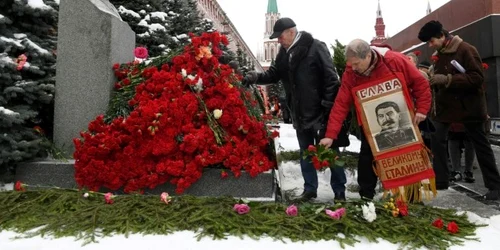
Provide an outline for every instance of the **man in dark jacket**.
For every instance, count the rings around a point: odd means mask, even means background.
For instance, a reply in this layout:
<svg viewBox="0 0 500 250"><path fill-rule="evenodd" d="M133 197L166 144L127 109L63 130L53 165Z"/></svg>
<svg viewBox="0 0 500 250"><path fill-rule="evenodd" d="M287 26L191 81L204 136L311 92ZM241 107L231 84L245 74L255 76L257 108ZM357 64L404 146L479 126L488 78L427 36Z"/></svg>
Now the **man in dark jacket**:
<svg viewBox="0 0 500 250"><path fill-rule="evenodd" d="M436 185L438 189L447 189L449 185L446 148L446 136L451 123L463 123L467 134L473 143L486 187L489 191L483 197L488 200L500 200L500 175L496 165L493 152L484 128L484 124L487 118L484 84L484 78L481 58L475 47L463 41L460 37L450 35L438 21L430 21L421 28L418 38L436 50L433 56L434 64L431 74L430 82L435 94L435 104L431 111L431 118L436 129L431 141L434 158L433 165L436 176ZM453 60L457 62L452 65Z"/></svg>
<svg viewBox="0 0 500 250"><path fill-rule="evenodd" d="M306 201L317 197L318 180L317 173L310 159L302 159L303 152L308 146L317 144L324 136L329 113L340 85L330 54L325 44L315 39L307 32L298 32L294 21L289 18L281 18L275 24L270 39L278 38L281 47L276 59L276 64L263 73L249 72L244 79L245 84L251 84L255 83L266 84L276 83L281 80L285 90L287 105L290 109L291 120L296 131L300 149L302 174L304 179L304 192L296 200ZM335 167L332 171L331 183L336 200L345 200L345 190L346 176L343 168Z"/></svg>

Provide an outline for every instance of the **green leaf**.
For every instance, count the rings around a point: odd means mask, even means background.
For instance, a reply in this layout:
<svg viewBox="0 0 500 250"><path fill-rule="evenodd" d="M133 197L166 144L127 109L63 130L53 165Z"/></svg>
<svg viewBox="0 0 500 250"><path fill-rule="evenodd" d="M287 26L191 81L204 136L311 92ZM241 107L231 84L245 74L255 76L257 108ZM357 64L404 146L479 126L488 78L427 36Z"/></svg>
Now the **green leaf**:
<svg viewBox="0 0 500 250"><path fill-rule="evenodd" d="M345 165L345 161L341 160L335 160L334 163L334 167L344 167Z"/></svg>
<svg viewBox="0 0 500 250"><path fill-rule="evenodd" d="M317 209L315 210L315 214L318 214L325 210L326 206L324 205L321 206Z"/></svg>

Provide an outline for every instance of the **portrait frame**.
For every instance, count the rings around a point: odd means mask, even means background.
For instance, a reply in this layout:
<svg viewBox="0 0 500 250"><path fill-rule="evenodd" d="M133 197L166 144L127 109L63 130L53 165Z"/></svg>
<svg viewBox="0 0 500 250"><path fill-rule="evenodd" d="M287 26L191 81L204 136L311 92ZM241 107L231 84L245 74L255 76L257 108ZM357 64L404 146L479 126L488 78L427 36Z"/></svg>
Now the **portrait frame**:
<svg viewBox="0 0 500 250"><path fill-rule="evenodd" d="M370 145L370 147L375 158L391 153L395 151L400 151L405 148L423 144L423 140L419 128L413 122L415 114L413 106L413 102L409 95L405 84L400 81L396 75L392 75L366 84L363 84L352 89L352 93L359 121L363 124L362 128L365 136ZM398 112L401 119L399 122L399 129L403 132L405 140L401 142L392 143L390 146L381 146L381 143L376 138L382 129L377 120L375 109L378 105L385 102L392 102L398 105L400 112Z"/></svg>

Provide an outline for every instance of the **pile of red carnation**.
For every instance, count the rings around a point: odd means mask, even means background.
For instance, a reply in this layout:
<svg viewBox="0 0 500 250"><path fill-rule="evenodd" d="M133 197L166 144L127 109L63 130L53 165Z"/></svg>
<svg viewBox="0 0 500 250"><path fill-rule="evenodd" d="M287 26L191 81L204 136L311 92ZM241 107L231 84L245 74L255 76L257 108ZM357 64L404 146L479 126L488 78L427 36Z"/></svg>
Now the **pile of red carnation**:
<svg viewBox="0 0 500 250"><path fill-rule="evenodd" d="M219 48L220 43L227 44L227 39L217 33L205 33L199 37L191 36L191 44L185 47L184 53L174 57L171 63L164 64L160 67L153 66L133 72L141 75L145 80L135 87L135 94L128 104L134 108L127 117L119 117L108 123L104 122L104 117L100 116L90 123L87 131L81 133L81 138L74 139L76 150L74 154L75 162L75 178L79 185L95 191L103 187L113 190L123 188L125 192L142 191L147 188L153 188L168 181L177 187L176 192L181 193L201 177L205 167L220 166L229 169L237 178L243 170L254 176L275 167L275 161L269 159L268 149L271 136L263 122L250 115L243 100L250 99L250 94L240 87L241 76L235 74L232 68L217 61L222 52ZM116 72L120 81L114 86L119 89L130 83L131 73Z"/></svg>

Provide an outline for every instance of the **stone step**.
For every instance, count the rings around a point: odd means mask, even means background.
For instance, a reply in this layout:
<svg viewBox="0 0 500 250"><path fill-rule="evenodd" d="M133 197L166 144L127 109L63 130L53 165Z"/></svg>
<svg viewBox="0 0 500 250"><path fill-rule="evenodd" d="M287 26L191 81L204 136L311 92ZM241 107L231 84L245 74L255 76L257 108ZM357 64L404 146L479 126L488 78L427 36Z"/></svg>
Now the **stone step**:
<svg viewBox="0 0 500 250"><path fill-rule="evenodd" d="M187 195L216 197L219 196L229 196L251 200L266 201L275 201L277 198L276 194L279 189L276 178L276 171L272 170L262 173L253 179L248 173L243 172L239 178L234 178L228 171L229 177L221 180L221 170L216 168L206 168L201 178L183 193ZM74 160L65 161L51 160L29 162L19 165L16 170L15 180L34 186L47 187L72 188L77 188L77 184L74 178ZM148 189L144 190L144 194L160 194L164 191L175 195L175 186L169 183L165 183L153 189ZM112 191L117 194L123 194L123 190ZM103 189L102 192L108 192Z"/></svg>

